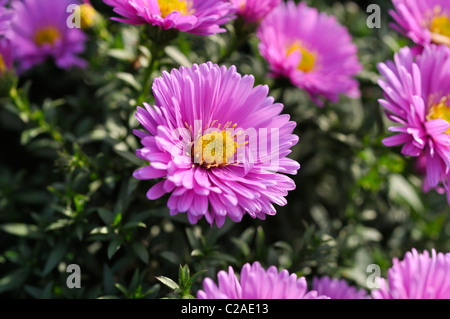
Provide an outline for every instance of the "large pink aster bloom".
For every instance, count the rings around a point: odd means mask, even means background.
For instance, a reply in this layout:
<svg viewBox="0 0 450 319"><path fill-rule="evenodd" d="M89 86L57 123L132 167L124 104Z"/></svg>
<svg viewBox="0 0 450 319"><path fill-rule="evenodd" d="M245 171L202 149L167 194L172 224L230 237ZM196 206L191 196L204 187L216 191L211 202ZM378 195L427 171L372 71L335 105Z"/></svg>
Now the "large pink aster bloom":
<svg viewBox="0 0 450 319"><path fill-rule="evenodd" d="M177 30L194 34L205 35L210 35L227 31L219 26L226 23L234 16L234 8L231 3L226 2L222 0L104 0L105 3L113 7L115 12L124 18L111 18L114 20L134 25L147 24L155 25L164 30L173 28Z"/></svg>
<svg viewBox="0 0 450 319"><path fill-rule="evenodd" d="M254 77L250 75L240 76L233 65L229 69L208 62L188 68L173 69L170 73L164 71L162 77L155 79L152 87L156 102L154 107L144 103L144 108L139 107L136 116L147 132L135 131L144 147L136 152L137 156L150 162L149 166L137 170L133 175L139 179L164 178L147 192L148 199L153 200L171 192L167 205L172 215L185 212L190 222L195 223L204 216L211 225L215 222L218 226L222 226L227 216L234 221L240 221L246 212L253 218L265 219L266 215L276 215L276 210L272 204L285 205L287 192L296 188L291 178L281 173L296 174L300 166L297 162L286 157L291 152L290 148L298 142L298 137L292 133L296 123L289 120L289 115L279 115L284 106L274 102L273 98L268 96L268 86L254 86Z"/></svg>
<svg viewBox="0 0 450 319"><path fill-rule="evenodd" d="M409 38L421 47L427 46L432 43L439 44L444 44L450 47L450 2L447 0L393 0L394 10L389 11L396 23L391 25L395 29Z"/></svg>
<svg viewBox="0 0 450 319"><path fill-rule="evenodd" d="M312 289L316 291L320 295L325 295L333 299L369 299L370 297L364 289L358 289L355 287L351 286L343 279L330 278L330 277L325 276L319 278L314 276L313 281Z"/></svg>
<svg viewBox="0 0 450 319"><path fill-rule="evenodd" d="M438 253L433 249L430 256L428 250L420 254L413 248L411 252L407 252L401 261L397 258L393 258L393 265L388 271L388 280L380 278L379 282L380 288L371 291L373 298L378 299L450 299L450 253Z"/></svg>
<svg viewBox="0 0 450 319"><path fill-rule="evenodd" d="M229 267L228 273L222 270L217 273L218 285L210 278L205 278L203 282L203 290L197 292L198 299L330 299L326 296L320 295L315 291L308 291L307 283L304 277L298 277L294 274L291 274L285 269L278 271L276 267L272 266L265 270L258 262L254 262L251 266L249 262L242 267L240 275L238 280L232 266Z"/></svg>
<svg viewBox="0 0 450 319"><path fill-rule="evenodd" d="M25 0L23 1L13 1L12 6L14 16L11 22L11 29L7 35L11 40L14 50L15 57L19 63L19 71L22 71L42 62L51 57L59 67L65 69L75 66L84 67L87 63L77 55L84 51L86 36L80 29L67 27L67 22L70 13L66 13L69 5L78 2L69 0Z"/></svg>
<svg viewBox="0 0 450 319"><path fill-rule="evenodd" d="M394 61L378 64L379 71L386 78L378 82L384 92L384 98L378 102L386 108L388 119L400 125L388 128L396 134L383 140L384 145L389 146L403 145L401 151L404 155L417 157L424 156L426 180L427 188L436 188L441 181L447 187L446 182L448 178L450 163L450 80L450 49L444 46L437 46L433 45L425 48L422 54L415 57L408 47L403 48L395 54ZM450 204L450 193L447 192L448 199Z"/></svg>
<svg viewBox="0 0 450 319"><path fill-rule="evenodd" d="M280 0L230 0L235 6L237 15L244 19L248 23L259 23L261 19L262 19L274 9L280 2Z"/></svg>
<svg viewBox="0 0 450 319"><path fill-rule="evenodd" d="M5 32L9 29L10 25L10 21L13 15L13 12L7 8L6 9L7 0L0 0L0 36L5 34Z"/></svg>
<svg viewBox="0 0 450 319"><path fill-rule="evenodd" d="M346 28L338 23L335 17L320 13L317 9L308 7L305 3L296 4L292 1L278 5L261 23L257 31L257 35L260 40L259 48L262 56L269 62L272 77L287 77L294 85L307 91L317 104L322 105L321 97L337 103L340 93L356 99L360 94L358 82L352 77L362 69L357 56L357 47L352 42L351 36Z"/></svg>

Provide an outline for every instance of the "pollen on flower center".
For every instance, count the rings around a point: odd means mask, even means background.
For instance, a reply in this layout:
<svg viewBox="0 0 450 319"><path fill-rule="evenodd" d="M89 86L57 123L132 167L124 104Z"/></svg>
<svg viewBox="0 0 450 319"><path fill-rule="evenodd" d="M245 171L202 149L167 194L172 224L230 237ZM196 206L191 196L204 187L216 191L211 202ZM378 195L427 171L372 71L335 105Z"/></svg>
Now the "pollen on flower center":
<svg viewBox="0 0 450 319"><path fill-rule="evenodd" d="M312 70L314 68L316 60L316 54L308 50L301 45L297 42L294 43L294 44L290 46L287 50L287 54L288 56L294 52L297 51L301 53L302 57L297 69L304 72L308 72Z"/></svg>
<svg viewBox="0 0 450 319"><path fill-rule="evenodd" d="M443 119L448 122L450 123L450 105L447 105L449 101L447 97L443 97L437 104L433 104L429 109L427 116L427 120L439 119ZM450 128L444 133L446 134L450 134Z"/></svg>
<svg viewBox="0 0 450 319"><path fill-rule="evenodd" d="M450 20L448 16L444 14L436 16L432 19L430 29L431 32L439 34L450 38Z"/></svg>
<svg viewBox="0 0 450 319"><path fill-rule="evenodd" d="M177 11L181 13L181 15L185 15L189 14L191 10L190 9L188 5L186 0L158 0L161 16L164 17L174 11Z"/></svg>
<svg viewBox="0 0 450 319"><path fill-rule="evenodd" d="M56 27L50 26L48 27L42 28L37 31L34 37L35 43L39 46L46 44L54 45L54 44L61 36L59 31Z"/></svg>
<svg viewBox="0 0 450 319"><path fill-rule="evenodd" d="M216 129L199 137L194 143L192 149L192 154L194 162L206 168L224 166L233 163L234 159L234 155L237 151L237 149L247 143L238 144L235 140L237 134L227 128L231 123L227 123L221 131L220 126ZM232 130L238 125L234 124L231 128Z"/></svg>

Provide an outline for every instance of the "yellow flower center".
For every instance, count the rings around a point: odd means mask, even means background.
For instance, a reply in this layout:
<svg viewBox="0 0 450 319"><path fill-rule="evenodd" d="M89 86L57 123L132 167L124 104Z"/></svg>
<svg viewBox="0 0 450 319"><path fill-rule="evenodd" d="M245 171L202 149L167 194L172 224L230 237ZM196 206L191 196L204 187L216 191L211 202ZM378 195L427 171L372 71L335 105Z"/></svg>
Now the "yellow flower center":
<svg viewBox="0 0 450 319"><path fill-rule="evenodd" d="M164 17L174 11L177 11L181 13L181 15L185 15L189 14L191 10L190 9L188 5L186 0L157 0L160 8L161 16Z"/></svg>
<svg viewBox="0 0 450 319"><path fill-rule="evenodd" d="M294 44L290 46L287 50L287 54L288 56L294 52L300 52L302 56L299 64L297 67L297 69L304 72L308 72L312 70L314 67L316 63L316 55L315 53L308 50L301 45L297 42L294 43Z"/></svg>
<svg viewBox="0 0 450 319"><path fill-rule="evenodd" d="M432 42L438 44L442 44L450 46L450 19L449 15L445 12L443 12L440 6L436 6L432 12L428 14L427 23L431 34L431 38Z"/></svg>
<svg viewBox="0 0 450 319"><path fill-rule="evenodd" d="M437 104L434 104L429 108L427 116L427 120L439 119L443 119L448 122L450 123L450 107L448 104L449 101L447 97L443 97ZM450 128L444 133L446 134L450 134Z"/></svg>
<svg viewBox="0 0 450 319"><path fill-rule="evenodd" d="M227 127L232 123L227 123L221 131L220 126L214 130L199 137L194 143L192 149L193 158L194 162L206 168L223 166L231 164L234 162L234 155L239 147L247 144L247 142L239 144L235 141L235 137L241 133L232 133L234 132ZM234 124L231 129L235 128L238 124Z"/></svg>
<svg viewBox="0 0 450 319"><path fill-rule="evenodd" d="M437 16L432 20L430 30L431 32L436 33L443 35L447 37L450 37L450 19L445 15L439 15L441 16Z"/></svg>
<svg viewBox="0 0 450 319"><path fill-rule="evenodd" d="M239 8L241 12L245 10L246 2L246 0L242 0L239 6Z"/></svg>
<svg viewBox="0 0 450 319"><path fill-rule="evenodd" d="M4 73L6 69L6 65L4 61L4 59L1 53L0 56L0 75Z"/></svg>
<svg viewBox="0 0 450 319"><path fill-rule="evenodd" d="M48 26L50 27L45 27L38 30L35 35L34 39L36 44L39 46L46 44L54 45L54 44L61 36L57 28L56 27Z"/></svg>
<svg viewBox="0 0 450 319"><path fill-rule="evenodd" d="M94 24L97 13L93 6L88 3L84 3L80 5L80 16L81 28L85 29L90 27Z"/></svg>

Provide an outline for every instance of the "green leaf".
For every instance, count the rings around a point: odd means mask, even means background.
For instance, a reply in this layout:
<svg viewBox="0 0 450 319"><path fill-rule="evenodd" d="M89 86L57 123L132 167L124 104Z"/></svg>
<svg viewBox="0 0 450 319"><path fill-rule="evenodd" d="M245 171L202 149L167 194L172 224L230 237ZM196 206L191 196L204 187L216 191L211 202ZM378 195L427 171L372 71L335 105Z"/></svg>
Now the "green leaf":
<svg viewBox="0 0 450 319"><path fill-rule="evenodd" d="M70 226L73 222L72 220L66 219L60 219L52 223L44 229L47 231L55 230L63 228Z"/></svg>
<svg viewBox="0 0 450 319"><path fill-rule="evenodd" d="M201 244L199 238L196 236L191 228L186 228L186 230L185 230L187 238L191 247L195 249L199 249L201 246Z"/></svg>
<svg viewBox="0 0 450 319"><path fill-rule="evenodd" d="M117 74L116 72L116 77L121 80L128 84L132 87L138 92L142 90L142 88L141 84L138 83L132 74L123 72L118 72Z"/></svg>
<svg viewBox="0 0 450 319"><path fill-rule="evenodd" d="M122 214L120 213L118 213L114 218L112 226L115 227L116 227L121 223L122 219Z"/></svg>
<svg viewBox="0 0 450 319"><path fill-rule="evenodd" d="M284 250L290 254L294 253L293 252L293 250L291 246L287 243L282 241L279 241L273 244L274 247Z"/></svg>
<svg viewBox="0 0 450 319"><path fill-rule="evenodd" d="M129 291L136 291L138 289L139 285L140 277L139 273L139 269L137 269L134 273L129 286Z"/></svg>
<svg viewBox="0 0 450 319"><path fill-rule="evenodd" d="M194 284L197 279L205 273L208 271L206 270L202 270L198 272L193 275L189 278L188 285L191 286Z"/></svg>
<svg viewBox="0 0 450 319"><path fill-rule="evenodd" d="M121 244L123 243L123 239L121 238L114 238L109 244L107 249L107 253L108 259L111 259L114 255L120 248Z"/></svg>
<svg viewBox="0 0 450 319"><path fill-rule="evenodd" d="M46 129L42 127L37 127L25 131L24 130L21 136L21 144L24 145L28 144L30 141L39 135L46 132Z"/></svg>
<svg viewBox="0 0 450 319"><path fill-rule="evenodd" d="M52 250L49 255L43 271L41 276L45 276L51 272L54 268L61 260L63 257L65 253L67 248L64 242L59 242Z"/></svg>
<svg viewBox="0 0 450 319"><path fill-rule="evenodd" d="M114 151L119 155L128 161L129 161L133 164L139 167L143 166L145 163L144 161L139 158L133 153L129 151L121 150L114 148Z"/></svg>
<svg viewBox="0 0 450 319"><path fill-rule="evenodd" d="M35 299L39 299L42 295L42 289L37 287L26 285L25 284L24 289L30 296L31 296Z"/></svg>
<svg viewBox="0 0 450 319"><path fill-rule="evenodd" d="M115 283L114 286L119 290L126 296L128 296L128 292L127 288L125 288L122 284L118 283Z"/></svg>
<svg viewBox="0 0 450 319"><path fill-rule="evenodd" d="M250 248L248 244L243 240L239 238L231 238L231 240L239 249L242 252L243 256L247 257L250 253Z"/></svg>
<svg viewBox="0 0 450 319"><path fill-rule="evenodd" d="M265 234L263 228L260 226L258 226L256 232L256 239L255 241L256 251L258 255L261 255L265 249Z"/></svg>
<svg viewBox="0 0 450 319"><path fill-rule="evenodd" d="M399 174L394 174L389 177L390 191L390 196L395 199L399 200L401 202L405 203L415 210L416 212L420 212L424 210L423 204L417 192L408 180L403 176Z"/></svg>
<svg viewBox="0 0 450 319"><path fill-rule="evenodd" d="M170 288L174 290L179 289L179 285L171 279L167 277L163 276L156 276L157 281L158 280L165 285Z"/></svg>
<svg viewBox="0 0 450 319"><path fill-rule="evenodd" d="M0 293L1 293L15 289L20 287L22 284L27 278L28 271L23 268L19 268L21 269L16 270L1 278L0 279Z"/></svg>
<svg viewBox="0 0 450 319"><path fill-rule="evenodd" d="M160 253L160 256L169 261L173 263L174 264L178 264L180 263L180 259L178 255L173 252L169 251L164 251Z"/></svg>
<svg viewBox="0 0 450 319"><path fill-rule="evenodd" d="M173 46L167 46L164 50L167 55L175 62L179 65L188 67L192 66L192 63L177 47Z"/></svg>
<svg viewBox="0 0 450 319"><path fill-rule="evenodd" d="M106 264L104 264L103 267L103 285L104 293L108 294L108 295L113 293L114 291L114 282L113 273L109 266Z"/></svg>
<svg viewBox="0 0 450 319"><path fill-rule="evenodd" d="M42 237L42 235L39 231L38 227L35 225L19 223L8 223L0 225L0 229L7 233L17 236L22 237L38 238Z"/></svg>
<svg viewBox="0 0 450 319"><path fill-rule="evenodd" d="M103 208L99 208L98 210L98 214L99 216L106 225L111 225L114 221L114 217L113 213L108 210Z"/></svg>
<svg viewBox="0 0 450 319"><path fill-rule="evenodd" d="M123 229L136 228L138 227L145 228L147 227L145 223L137 221L132 221L128 222L123 225Z"/></svg>
<svg viewBox="0 0 450 319"><path fill-rule="evenodd" d="M44 287L41 298L44 299L51 299L52 297L52 295L53 281L49 281L45 287Z"/></svg>
<svg viewBox="0 0 450 319"><path fill-rule="evenodd" d="M120 60L127 61L132 61L134 58L134 54L128 51L120 49L110 49L107 53L109 56Z"/></svg>
<svg viewBox="0 0 450 319"><path fill-rule="evenodd" d="M193 251L192 249L191 256L202 256L205 254L199 249L194 249Z"/></svg>
<svg viewBox="0 0 450 319"><path fill-rule="evenodd" d="M134 243L133 243L131 247L134 253L146 264L149 262L149 256L148 252L146 248L142 243L136 242Z"/></svg>
<svg viewBox="0 0 450 319"><path fill-rule="evenodd" d="M182 267L180 264L178 275L179 282L185 282L188 275L185 271L185 267Z"/></svg>

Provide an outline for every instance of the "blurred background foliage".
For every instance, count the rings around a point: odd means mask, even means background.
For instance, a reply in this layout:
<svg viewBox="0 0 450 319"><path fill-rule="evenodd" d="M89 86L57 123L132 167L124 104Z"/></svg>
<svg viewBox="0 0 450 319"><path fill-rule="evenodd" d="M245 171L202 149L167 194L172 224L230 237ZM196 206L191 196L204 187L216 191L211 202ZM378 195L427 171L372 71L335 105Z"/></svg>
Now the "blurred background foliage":
<svg viewBox="0 0 450 319"><path fill-rule="evenodd" d="M165 197L155 201L146 200L145 193L155 181L137 181L131 173L146 164L133 154L139 143L131 130L139 127L134 115L136 105L143 100L154 103L151 93L140 100L144 73L153 50L144 37L145 29L108 20L114 13L101 1L91 1L103 18L88 33L90 40L84 54L91 66L85 70L62 71L49 61L23 74L12 99L0 99L0 296L7 298L193 298L206 275L216 280L216 272L229 266L238 269L247 262L259 261L265 266L275 265L306 277L310 283L314 275L344 278L354 285L366 289L367 265L378 264L385 275L393 257L399 257L412 248L448 251L450 246L449 208L444 195L422 192L422 178L416 170L414 160L400 156L399 149L383 147L381 141L387 134L387 121L377 101L382 95L376 83L378 76L376 63L392 58L393 53L410 42L389 28L389 0L375 2L381 6L381 28L368 29L366 8L374 1L354 1L308 0L308 4L335 16L353 35L364 69L358 76L363 94L357 101L342 97L338 104L328 103L321 109L309 101L305 93L285 83L279 83L267 77L268 66L258 53L258 41L253 33L236 44L236 26L232 21L227 25L228 33L205 37L182 33L165 48L152 77L160 76L161 71L207 61L236 66L240 73L253 74L257 83L270 85L270 93L298 123L296 131L300 138L291 155L302 166L295 180L298 189L289 193L287 206L278 208L277 214L262 221L245 216L241 223L226 222L222 228L210 227L203 219L196 225L190 225L185 215L169 216ZM81 269L81 289L69 289L66 285L68 264L78 264Z"/></svg>

